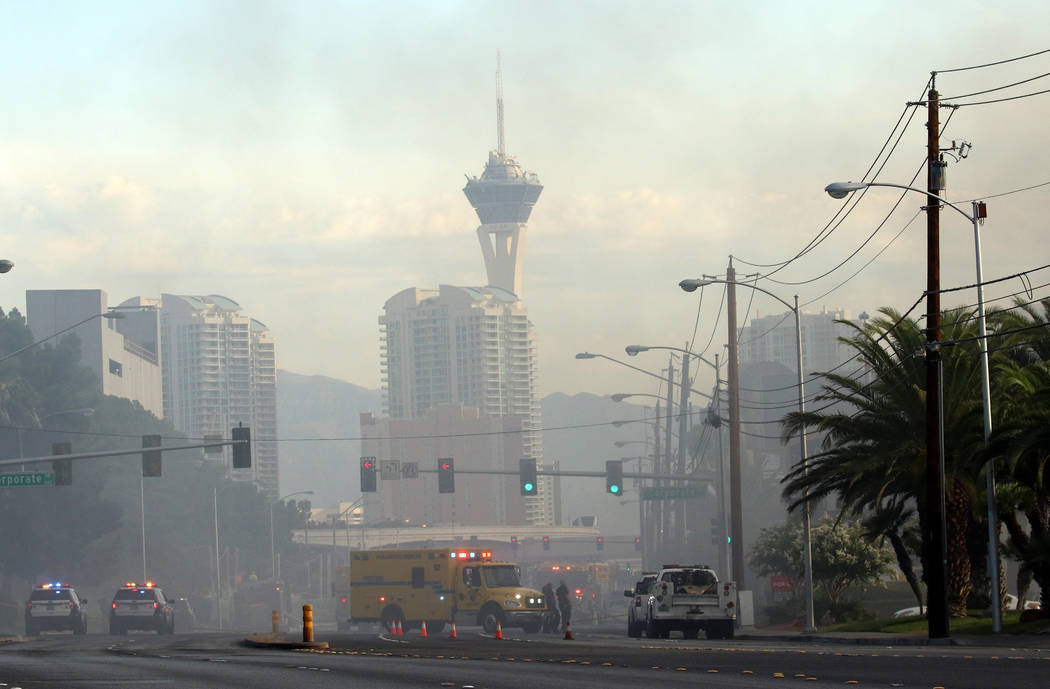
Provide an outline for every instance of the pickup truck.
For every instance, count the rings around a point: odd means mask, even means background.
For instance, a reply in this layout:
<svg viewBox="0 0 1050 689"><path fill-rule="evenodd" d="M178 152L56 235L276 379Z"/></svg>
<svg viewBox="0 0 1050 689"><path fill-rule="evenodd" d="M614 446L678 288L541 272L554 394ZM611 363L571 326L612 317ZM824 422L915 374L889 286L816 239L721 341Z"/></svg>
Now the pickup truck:
<svg viewBox="0 0 1050 689"><path fill-rule="evenodd" d="M669 638L671 631L680 631L685 639L696 639L702 629L708 639L733 639L736 618L737 594L735 582L719 582L712 568L701 565L665 565L649 585L648 594L642 597L644 610L644 630L648 638Z"/></svg>

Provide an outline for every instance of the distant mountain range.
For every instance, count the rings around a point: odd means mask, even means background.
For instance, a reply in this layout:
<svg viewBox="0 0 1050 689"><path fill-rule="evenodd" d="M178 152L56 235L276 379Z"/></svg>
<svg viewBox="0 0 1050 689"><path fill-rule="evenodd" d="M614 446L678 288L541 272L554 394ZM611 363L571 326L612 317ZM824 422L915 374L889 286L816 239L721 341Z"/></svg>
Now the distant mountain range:
<svg viewBox="0 0 1050 689"><path fill-rule="evenodd" d="M359 414L366 411L381 415L382 398L380 391L325 376L309 376L278 370L278 435L283 441L279 449L281 495L303 490L313 490L312 502L319 507L350 501L359 497L358 462L360 455ZM646 445L633 443L622 448L612 445L615 440L639 441L645 438L647 423L634 423L615 428L608 422L641 418L644 412L640 406L614 402L609 398L586 393L571 395L555 393L542 399L544 462L558 461L564 470L604 471L606 460L646 454ZM628 479L626 495L621 499L606 494L604 480L600 478L563 478L562 483L562 523L568 525L578 516L595 515L604 534L635 534L638 529L638 504ZM624 470L636 471L637 461L627 461Z"/></svg>

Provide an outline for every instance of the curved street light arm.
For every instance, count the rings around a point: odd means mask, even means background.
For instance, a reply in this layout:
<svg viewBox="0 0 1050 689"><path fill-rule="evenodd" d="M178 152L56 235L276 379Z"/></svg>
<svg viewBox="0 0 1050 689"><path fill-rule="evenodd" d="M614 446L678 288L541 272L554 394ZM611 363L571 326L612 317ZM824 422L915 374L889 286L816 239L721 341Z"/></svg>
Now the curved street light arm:
<svg viewBox="0 0 1050 689"><path fill-rule="evenodd" d="M975 218L952 202L927 190L901 184L880 182L870 182L856 183L849 182L845 183L833 183L824 188L834 198L843 198L845 194L870 187L885 187L902 189L917 192L936 200L957 211L971 222L975 222Z"/></svg>
<svg viewBox="0 0 1050 689"><path fill-rule="evenodd" d="M716 370L716 374L719 370L719 366L711 362L701 355L682 348L670 346L652 346L630 345L625 348L626 353L631 356L634 356L641 352L656 349L661 349L677 351L690 356L704 362L709 366Z"/></svg>
<svg viewBox="0 0 1050 689"><path fill-rule="evenodd" d="M625 362L603 354L584 352L576 354L575 358L580 359L602 358L632 369L666 383L666 379L662 376L653 373ZM704 392L690 388L691 391L712 401L712 396ZM678 382L672 383L680 388L682 384Z"/></svg>

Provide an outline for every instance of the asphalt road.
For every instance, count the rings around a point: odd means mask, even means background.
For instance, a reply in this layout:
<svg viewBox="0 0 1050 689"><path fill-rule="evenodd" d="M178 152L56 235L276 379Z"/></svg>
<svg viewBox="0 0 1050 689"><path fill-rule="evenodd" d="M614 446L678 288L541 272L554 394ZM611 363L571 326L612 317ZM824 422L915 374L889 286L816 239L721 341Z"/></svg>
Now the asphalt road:
<svg viewBox="0 0 1050 689"><path fill-rule="evenodd" d="M418 632L396 638L368 628L349 633L322 632L316 639L329 642L329 650L295 650L244 647L242 635L212 633L165 636L131 634L125 637L52 635L0 646L0 688L81 687L279 688L342 687L456 689L641 689L655 686L686 689L726 687L775 687L791 681L806 681L806 687L840 687L847 686L1042 689L1050 672L1050 652L1046 649L901 646L893 647L790 643L758 640L702 641L628 639L611 628L579 630L572 641L549 635L527 635L508 629L499 641L474 628L459 628L459 638L451 641L445 633L420 639Z"/></svg>

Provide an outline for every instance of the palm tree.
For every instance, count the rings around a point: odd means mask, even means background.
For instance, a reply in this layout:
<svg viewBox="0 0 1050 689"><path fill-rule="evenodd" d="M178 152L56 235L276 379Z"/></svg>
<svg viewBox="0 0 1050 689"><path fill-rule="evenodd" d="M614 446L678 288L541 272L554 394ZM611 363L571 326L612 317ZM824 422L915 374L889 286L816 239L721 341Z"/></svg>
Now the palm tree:
<svg viewBox="0 0 1050 689"><path fill-rule="evenodd" d="M865 376L823 373L827 382L817 399L829 403L811 412L788 414L783 423L783 438L790 438L804 429L824 433L821 451L809 458L806 469L799 462L785 478L784 496L793 510L804 502L836 497L843 512L876 516L884 511L914 504L921 532L925 535L928 512L926 501L926 454L925 335L916 321L886 307L862 326L846 322L855 332L843 340L855 350ZM949 611L954 616L964 616L971 585L967 539L971 531L971 507L976 488L968 472L956 469L980 449L980 406L975 345L970 339L974 330L972 315L962 310L945 312L942 322L942 342L958 341L965 344L943 349L944 381L943 409L945 438Z"/></svg>

